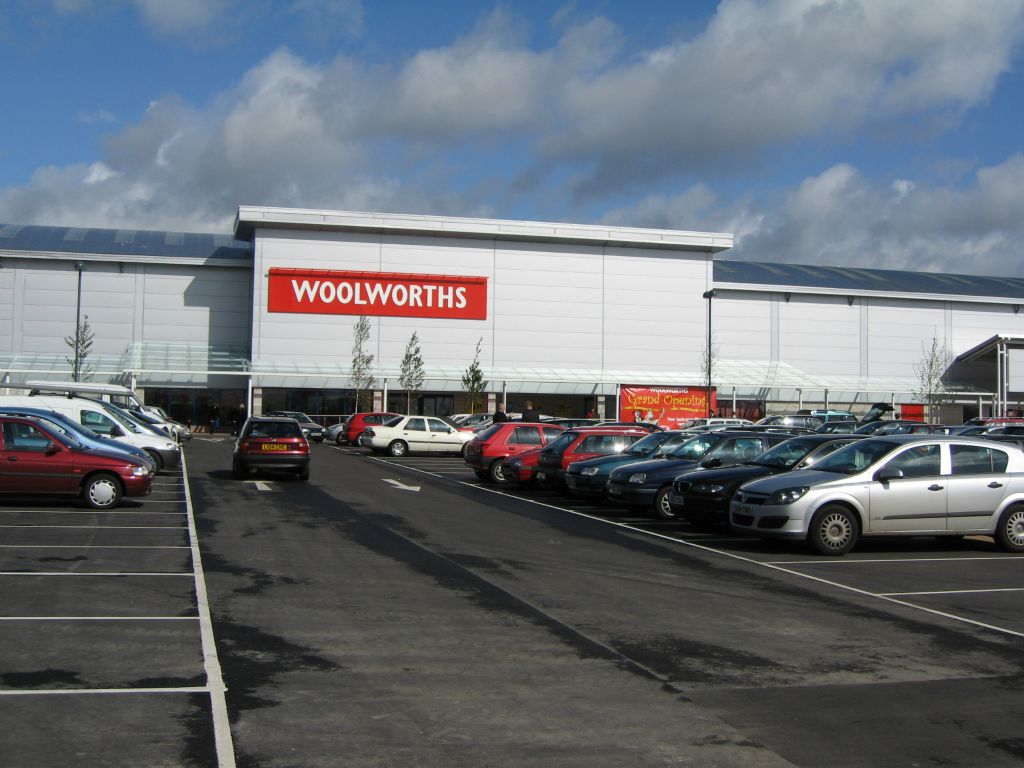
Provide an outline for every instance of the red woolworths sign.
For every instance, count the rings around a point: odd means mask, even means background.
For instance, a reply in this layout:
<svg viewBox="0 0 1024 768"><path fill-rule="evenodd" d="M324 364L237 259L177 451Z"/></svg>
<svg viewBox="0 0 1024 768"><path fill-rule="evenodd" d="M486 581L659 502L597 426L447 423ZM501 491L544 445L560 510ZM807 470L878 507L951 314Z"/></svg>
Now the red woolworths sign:
<svg viewBox="0 0 1024 768"><path fill-rule="evenodd" d="M620 391L620 408L619 419L623 421L639 421L655 423L669 429L678 428L691 419L708 416L706 388L621 386ZM716 392L712 387L712 414L715 408Z"/></svg>
<svg viewBox="0 0 1024 768"><path fill-rule="evenodd" d="M480 320L487 318L487 277L424 274L270 268L267 306L268 312L442 318Z"/></svg>

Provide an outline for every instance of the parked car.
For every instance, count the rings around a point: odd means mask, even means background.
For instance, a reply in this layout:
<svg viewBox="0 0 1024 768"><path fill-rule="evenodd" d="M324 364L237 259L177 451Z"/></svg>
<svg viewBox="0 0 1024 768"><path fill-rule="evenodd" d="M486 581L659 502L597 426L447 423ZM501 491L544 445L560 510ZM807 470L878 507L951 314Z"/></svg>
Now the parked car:
<svg viewBox="0 0 1024 768"><path fill-rule="evenodd" d="M309 416L302 412L289 410L275 410L267 413L266 416L292 418L297 422L302 430L303 434L308 440L319 443L323 442L326 430L323 426L312 420Z"/></svg>
<svg viewBox="0 0 1024 768"><path fill-rule="evenodd" d="M924 429L927 425L920 420L898 419L891 420L879 420L863 424L855 430L855 434L867 435L908 434L917 428Z"/></svg>
<svg viewBox="0 0 1024 768"><path fill-rule="evenodd" d="M467 427L486 426L490 425L494 415L491 411L487 413L457 414L447 417L450 422L460 427Z"/></svg>
<svg viewBox="0 0 1024 768"><path fill-rule="evenodd" d="M837 420L827 421L819 426L813 431L823 434L847 434L855 432L863 423L852 418L851 420Z"/></svg>
<svg viewBox="0 0 1024 768"><path fill-rule="evenodd" d="M352 415L342 415L338 422L325 428L324 437L324 442L342 443L346 420Z"/></svg>
<svg viewBox="0 0 1024 768"><path fill-rule="evenodd" d="M339 433L338 444L359 445L359 438L369 426L382 424L386 421L401 415L393 412L360 412L352 415L345 423L345 427L342 434Z"/></svg>
<svg viewBox="0 0 1024 768"><path fill-rule="evenodd" d="M510 421L491 425L477 434L466 446L464 457L465 463L472 468L479 479L492 482L501 482L505 480L502 464L511 456L545 446L564 432L562 427L545 423L534 424Z"/></svg>
<svg viewBox="0 0 1024 768"><path fill-rule="evenodd" d="M6 406L0 406L0 414L23 416L39 419L49 424L61 434L71 432L74 438L85 447L98 450L123 453L127 456L147 464L153 473L157 473L157 465L150 455L142 449L125 442L104 438L64 414L45 408Z"/></svg>
<svg viewBox="0 0 1024 768"><path fill-rule="evenodd" d="M745 427L754 423L747 419L728 417L701 417L689 419L680 426L680 429L695 431L704 431L729 427Z"/></svg>
<svg viewBox="0 0 1024 768"><path fill-rule="evenodd" d="M579 427L594 426L600 423L601 419L591 418L581 418L559 417L553 417L555 418L545 419L543 423L552 425L556 425L567 429Z"/></svg>
<svg viewBox="0 0 1024 768"><path fill-rule="evenodd" d="M854 415L851 411L845 410L823 409L809 409L805 410L800 410L796 413L803 415L804 414L820 418L825 423L836 421L843 421L856 420Z"/></svg>
<svg viewBox="0 0 1024 768"><path fill-rule="evenodd" d="M862 536L945 536L992 535L1007 550L1024 553L1024 453L1017 447L980 439L926 434L871 437L851 443L817 462L814 467L750 482L741 487L730 505L730 523L734 531L753 536L804 541L819 555L841 555L853 548Z"/></svg>
<svg viewBox="0 0 1024 768"><path fill-rule="evenodd" d="M668 497L670 514L697 526L728 526L729 505L734 494L743 483L759 478L809 467L833 451L856 440L863 439L859 436L822 434L797 436L772 446L749 462L729 467L693 470L681 474L673 482L672 490Z"/></svg>
<svg viewBox="0 0 1024 768"><path fill-rule="evenodd" d="M692 438L694 434L684 431L675 430L651 433L634 442L618 453L574 461L567 466L564 476L564 480L569 491L576 495L605 498L605 486L612 470L622 465L648 459L657 458L683 442Z"/></svg>
<svg viewBox="0 0 1024 768"><path fill-rule="evenodd" d="M754 423L757 425L783 427L801 427L813 430L818 428L824 423L824 419L808 414L801 414L779 414L767 416Z"/></svg>
<svg viewBox="0 0 1024 768"><path fill-rule="evenodd" d="M248 418L241 429L234 446L232 465L232 474L238 480L255 471L279 471L293 473L301 480L308 480L310 463L310 446L298 423L290 417L278 417L261 416Z"/></svg>
<svg viewBox="0 0 1024 768"><path fill-rule="evenodd" d="M149 464L116 450L106 450L85 446L77 440L71 431L60 432L45 420L26 416L1 415L0 420L0 460L5 468L0 474L0 493L23 495L71 495L80 497L89 506L96 509L109 509L117 506L123 496L144 496L150 493L154 474ZM18 471L9 471L16 466Z"/></svg>
<svg viewBox="0 0 1024 768"><path fill-rule="evenodd" d="M654 423L646 422L633 422L611 421L601 421L594 425L596 427L627 427L643 429L648 432L663 431L666 429Z"/></svg>
<svg viewBox="0 0 1024 768"><path fill-rule="evenodd" d="M727 430L700 433L675 448L666 457L627 464L611 471L607 487L608 501L635 509L652 509L659 516L669 519L676 517L669 507L668 497L674 479L685 471L699 467L709 468L735 465L750 461L769 447L792 437L783 433L761 432L731 432Z"/></svg>
<svg viewBox="0 0 1024 768"><path fill-rule="evenodd" d="M540 451L535 477L538 482L552 484L561 484L567 467L573 462L610 454L617 454L633 443L650 433L632 426L626 427L606 427L590 427L567 430Z"/></svg>
<svg viewBox="0 0 1024 768"><path fill-rule="evenodd" d="M501 463L501 472L505 482L521 485L529 485L535 483L535 474L542 448L538 447L511 456Z"/></svg>
<svg viewBox="0 0 1024 768"><path fill-rule="evenodd" d="M386 452L395 457L403 456L410 452L445 452L463 454L467 444L475 435L471 430L462 430L438 417L418 416L396 416L382 424L368 426L363 436L362 444L377 452Z"/></svg>

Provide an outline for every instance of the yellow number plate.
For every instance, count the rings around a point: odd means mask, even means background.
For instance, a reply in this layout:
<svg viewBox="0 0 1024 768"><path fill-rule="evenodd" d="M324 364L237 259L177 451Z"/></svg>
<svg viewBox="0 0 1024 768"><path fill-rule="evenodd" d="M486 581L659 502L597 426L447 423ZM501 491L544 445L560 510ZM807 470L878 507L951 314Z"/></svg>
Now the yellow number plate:
<svg viewBox="0 0 1024 768"><path fill-rule="evenodd" d="M261 444L261 449L267 451L287 451L289 448L289 446L284 444L268 443Z"/></svg>

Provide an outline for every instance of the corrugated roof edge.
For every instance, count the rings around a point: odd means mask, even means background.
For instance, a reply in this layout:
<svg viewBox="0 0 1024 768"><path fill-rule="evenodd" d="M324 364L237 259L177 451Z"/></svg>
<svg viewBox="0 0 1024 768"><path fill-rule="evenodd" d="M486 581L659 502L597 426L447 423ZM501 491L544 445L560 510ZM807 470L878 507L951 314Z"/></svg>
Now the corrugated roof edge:
<svg viewBox="0 0 1024 768"><path fill-rule="evenodd" d="M378 233L384 232L506 240L551 240L555 241L618 244L629 247L641 247L718 253L733 247L733 235L724 233L698 232L561 223L364 212L357 212L248 206L239 206L234 229L236 237L250 238L257 228L303 229L326 231L330 230Z"/></svg>

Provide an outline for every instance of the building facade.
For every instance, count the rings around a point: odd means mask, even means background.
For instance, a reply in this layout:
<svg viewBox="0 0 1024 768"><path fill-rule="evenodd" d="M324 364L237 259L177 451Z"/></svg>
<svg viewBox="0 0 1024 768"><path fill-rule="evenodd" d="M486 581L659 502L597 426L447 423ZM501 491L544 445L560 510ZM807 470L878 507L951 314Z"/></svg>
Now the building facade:
<svg viewBox="0 0 1024 768"><path fill-rule="evenodd" d="M880 399L911 410L921 404L915 367L934 340L949 361L946 420L1016 408L1009 364L1023 327L1024 280L731 261L721 256L733 245L728 234L546 223L242 206L231 235L0 226L0 364L8 387L36 378L70 378L73 335L84 325L93 335L84 367L93 380L129 384L180 419L204 424L215 406L224 419L279 408L303 410L329 421L355 407L351 375L355 324L368 318L375 407L404 411L408 396L399 385L403 354L414 332L420 341L425 379L412 410L443 415L467 408L462 376L475 359L487 380L485 409L504 399L512 412L530 398L552 415L617 415L625 388L665 389L697 409L749 413L821 406L859 410ZM705 398L709 372L714 396Z"/></svg>

